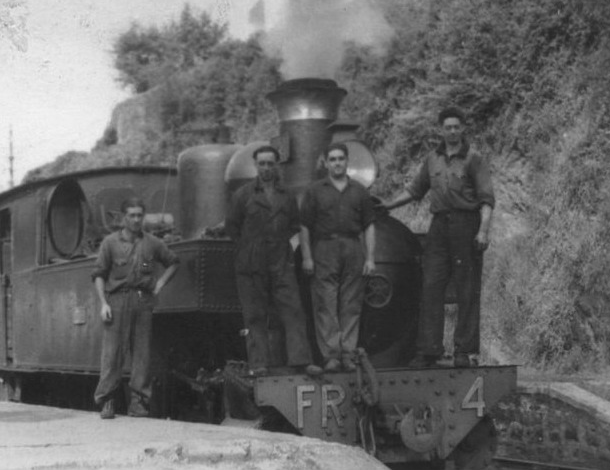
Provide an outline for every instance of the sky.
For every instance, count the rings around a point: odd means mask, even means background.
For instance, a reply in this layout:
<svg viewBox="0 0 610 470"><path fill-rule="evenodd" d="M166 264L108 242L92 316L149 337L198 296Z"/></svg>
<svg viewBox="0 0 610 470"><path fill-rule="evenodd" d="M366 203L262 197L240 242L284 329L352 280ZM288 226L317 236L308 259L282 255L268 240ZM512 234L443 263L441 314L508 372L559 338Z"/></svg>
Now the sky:
<svg viewBox="0 0 610 470"><path fill-rule="evenodd" d="M112 64L111 52L113 41L135 21L142 25L162 25L178 17L186 2L178 0L0 0L0 61L3 69L0 75L0 190L8 189L9 180L9 128L13 130L14 178L16 185L28 171L70 150L89 151L102 135L115 105L131 95L116 82L117 73ZM243 39L253 31L248 22L248 13L257 0L188 0L194 12L207 11L217 21L226 22L232 35ZM268 19L273 17L274 5L280 0L266 0L265 14Z"/></svg>

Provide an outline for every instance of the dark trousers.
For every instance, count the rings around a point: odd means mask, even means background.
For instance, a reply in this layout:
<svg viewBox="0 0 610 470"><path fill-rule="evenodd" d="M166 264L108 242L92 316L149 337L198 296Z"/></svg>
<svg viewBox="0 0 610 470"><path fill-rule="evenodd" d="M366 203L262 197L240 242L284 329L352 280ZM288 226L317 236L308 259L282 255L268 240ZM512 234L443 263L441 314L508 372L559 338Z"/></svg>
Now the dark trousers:
<svg viewBox="0 0 610 470"><path fill-rule="evenodd" d="M475 238L480 226L480 214L476 212L451 212L434 215L427 237L423 263L422 313L419 322L417 345L418 353L431 356L441 356L444 351L443 344L444 322L445 318L444 309L445 292L451 278L455 284L458 309L457 322L454 334L455 353L479 353L480 301L480 284L482 264L482 253L475 248Z"/></svg>
<svg viewBox="0 0 610 470"><path fill-rule="evenodd" d="M307 338L305 317L301 304L299 290L294 270L294 264L286 262L268 266L268 269L253 273L238 273L236 278L238 291L243 313L244 325L248 332L246 336L246 345L250 368L268 367L273 361L269 360L271 356L269 341L269 315L274 312L283 326L285 337L287 363L290 367L312 364L312 355Z"/></svg>
<svg viewBox="0 0 610 470"><path fill-rule="evenodd" d="M364 254L362 245L360 240L356 238L339 238L327 240L319 240L315 242L313 249L314 266L315 270L312 285L312 299L317 342L321 353L325 361L352 355L357 347L361 312L364 296L364 279L362 274L364 263Z"/></svg>
<svg viewBox="0 0 610 470"><path fill-rule="evenodd" d="M108 294L108 300L113 317L111 323L103 323L103 332L100 379L94 394L95 403L100 404L113 397L121 383L123 372L123 366L127 358L131 357L131 368L129 385L133 393L138 394L146 403L150 400L152 388L150 364L152 333L152 312L154 305L154 299L151 293L139 295L135 290Z"/></svg>

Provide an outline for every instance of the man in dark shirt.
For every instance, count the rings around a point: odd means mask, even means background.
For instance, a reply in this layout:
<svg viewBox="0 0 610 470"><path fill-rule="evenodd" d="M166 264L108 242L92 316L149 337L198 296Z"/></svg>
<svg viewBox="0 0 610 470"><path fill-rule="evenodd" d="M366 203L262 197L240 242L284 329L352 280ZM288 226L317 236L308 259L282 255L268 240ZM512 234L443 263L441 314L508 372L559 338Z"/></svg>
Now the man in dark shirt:
<svg viewBox="0 0 610 470"><path fill-rule="evenodd" d="M374 211L370 196L364 187L347 176L348 150L344 144L336 143L330 145L325 153L325 164L328 170L328 177L312 184L305 193L301 211L301 244L303 256L303 269L306 274L313 275L312 296L317 342L325 362L325 370L331 372L340 370L341 366L349 371L356 369L352 358L357 345L364 290L365 276L372 274L375 268L374 256L375 246ZM364 233L364 250L359 236Z"/></svg>
<svg viewBox="0 0 610 470"><path fill-rule="evenodd" d="M295 196L280 184L278 177L279 152L272 146L264 146L257 149L253 155L258 174L257 178L239 189L233 197L225 225L227 233L237 243L236 264L236 278L246 331L246 343L250 368L253 375L265 375L271 362L268 326L269 314L274 308L284 328L288 366L301 368L309 375L319 375L323 370L312 363L312 354L307 339L305 318L301 303L294 265L294 257L290 239L299 232L298 208Z"/></svg>
<svg viewBox="0 0 610 470"><path fill-rule="evenodd" d="M424 279L422 298L423 310L419 322L417 345L417 355L411 363L412 367L428 367L435 364L443 353L444 313L445 290L452 275L457 289L458 315L454 336L454 365L459 368L474 365L469 356L479 354L480 298L479 282L482 265L482 252L490 245L489 228L495 200L489 168L486 159L470 146L464 138L464 116L458 108L447 108L440 113L439 120L443 141L439 148L429 154L412 183L394 200L383 204L388 210L422 198L430 190L430 207L433 217L427 237L423 263Z"/></svg>
<svg viewBox="0 0 610 470"><path fill-rule="evenodd" d="M155 299L177 269L178 258L161 240L141 230L145 211L144 203L140 199L132 198L122 202L123 228L105 237L102 242L92 277L101 305L100 313L103 323L102 349L100 379L94 394L95 402L102 407L101 415L103 419L114 418L114 396L121 383L125 355L129 352L131 358L130 387L132 392L128 415L136 417L148 416L148 405L151 395L150 355L152 333L152 315ZM156 261L166 267L160 278L155 276L154 269Z"/></svg>

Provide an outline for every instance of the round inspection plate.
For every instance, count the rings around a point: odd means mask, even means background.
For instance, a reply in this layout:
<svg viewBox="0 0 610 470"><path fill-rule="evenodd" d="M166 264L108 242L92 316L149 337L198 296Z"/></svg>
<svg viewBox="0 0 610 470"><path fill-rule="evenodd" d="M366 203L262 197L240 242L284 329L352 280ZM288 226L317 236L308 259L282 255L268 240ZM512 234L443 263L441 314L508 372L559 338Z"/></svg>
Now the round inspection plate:
<svg viewBox="0 0 610 470"><path fill-rule="evenodd" d="M366 304L373 308L380 309L388 305L392 298L393 292L393 288L392 284L388 278L381 274L373 274L367 278L365 288L365 294L364 296Z"/></svg>

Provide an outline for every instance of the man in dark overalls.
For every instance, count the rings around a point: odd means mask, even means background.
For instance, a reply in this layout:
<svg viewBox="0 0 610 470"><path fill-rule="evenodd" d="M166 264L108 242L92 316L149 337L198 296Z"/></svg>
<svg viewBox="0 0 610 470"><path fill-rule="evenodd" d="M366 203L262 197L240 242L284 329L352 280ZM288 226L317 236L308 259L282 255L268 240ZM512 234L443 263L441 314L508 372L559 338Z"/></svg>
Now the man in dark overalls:
<svg viewBox="0 0 610 470"><path fill-rule="evenodd" d="M480 291L479 286L483 252L490 243L489 230L495 199L488 163L482 155L469 145L464 137L465 117L458 108L447 108L440 113L438 121L443 141L439 147L428 155L414 180L407 186L405 191L392 201L383 204L384 208L391 209L415 200L420 200L430 190L430 207L433 217L427 236L423 265L422 313L419 322L417 345L417 355L410 365L414 367L430 367L443 355L444 311L445 290L452 276L455 283L458 307L458 316L454 336L454 366L459 367L468 367L475 364L470 357L479 354L480 302Z"/></svg>
<svg viewBox="0 0 610 470"><path fill-rule="evenodd" d="M101 304L100 314L103 322L103 332L100 379L94 394L95 403L102 406L101 419L114 418L114 397L121 383L125 358L128 353L131 357L131 368L129 385L131 390L131 400L128 411L129 416L140 417L148 416L148 406L152 392L150 366L152 330L152 312L156 297L178 268L178 258L162 241L142 230L145 207L140 199L132 198L122 202L123 228L105 237L101 245L92 278ZM157 279L154 272L155 263L161 263L166 269Z"/></svg>
<svg viewBox="0 0 610 470"><path fill-rule="evenodd" d="M233 196L225 225L227 233L237 244L235 268L238 292L241 302L246 334L246 342L249 364L252 374L265 376L271 363L268 324L271 312L275 311L284 328L287 360L288 365L298 368L310 375L319 375L323 370L312 363L312 354L307 340L305 319L295 272L293 251L290 241L291 237L299 232L298 208L295 196L282 186L278 178L279 153L274 147L264 146L256 149L253 155L258 175L256 179L240 188Z"/></svg>
<svg viewBox="0 0 610 470"><path fill-rule="evenodd" d="M328 177L313 183L306 192L301 209L301 243L303 255L303 269L306 275L312 275L312 296L317 342L325 362L325 371L336 372L342 368L347 371L355 370L354 356L358 340L361 314L364 297L365 277L373 273L375 269L375 217L371 197L362 185L348 177L348 149L343 143L333 143L326 149L324 162L328 170Z"/></svg>

